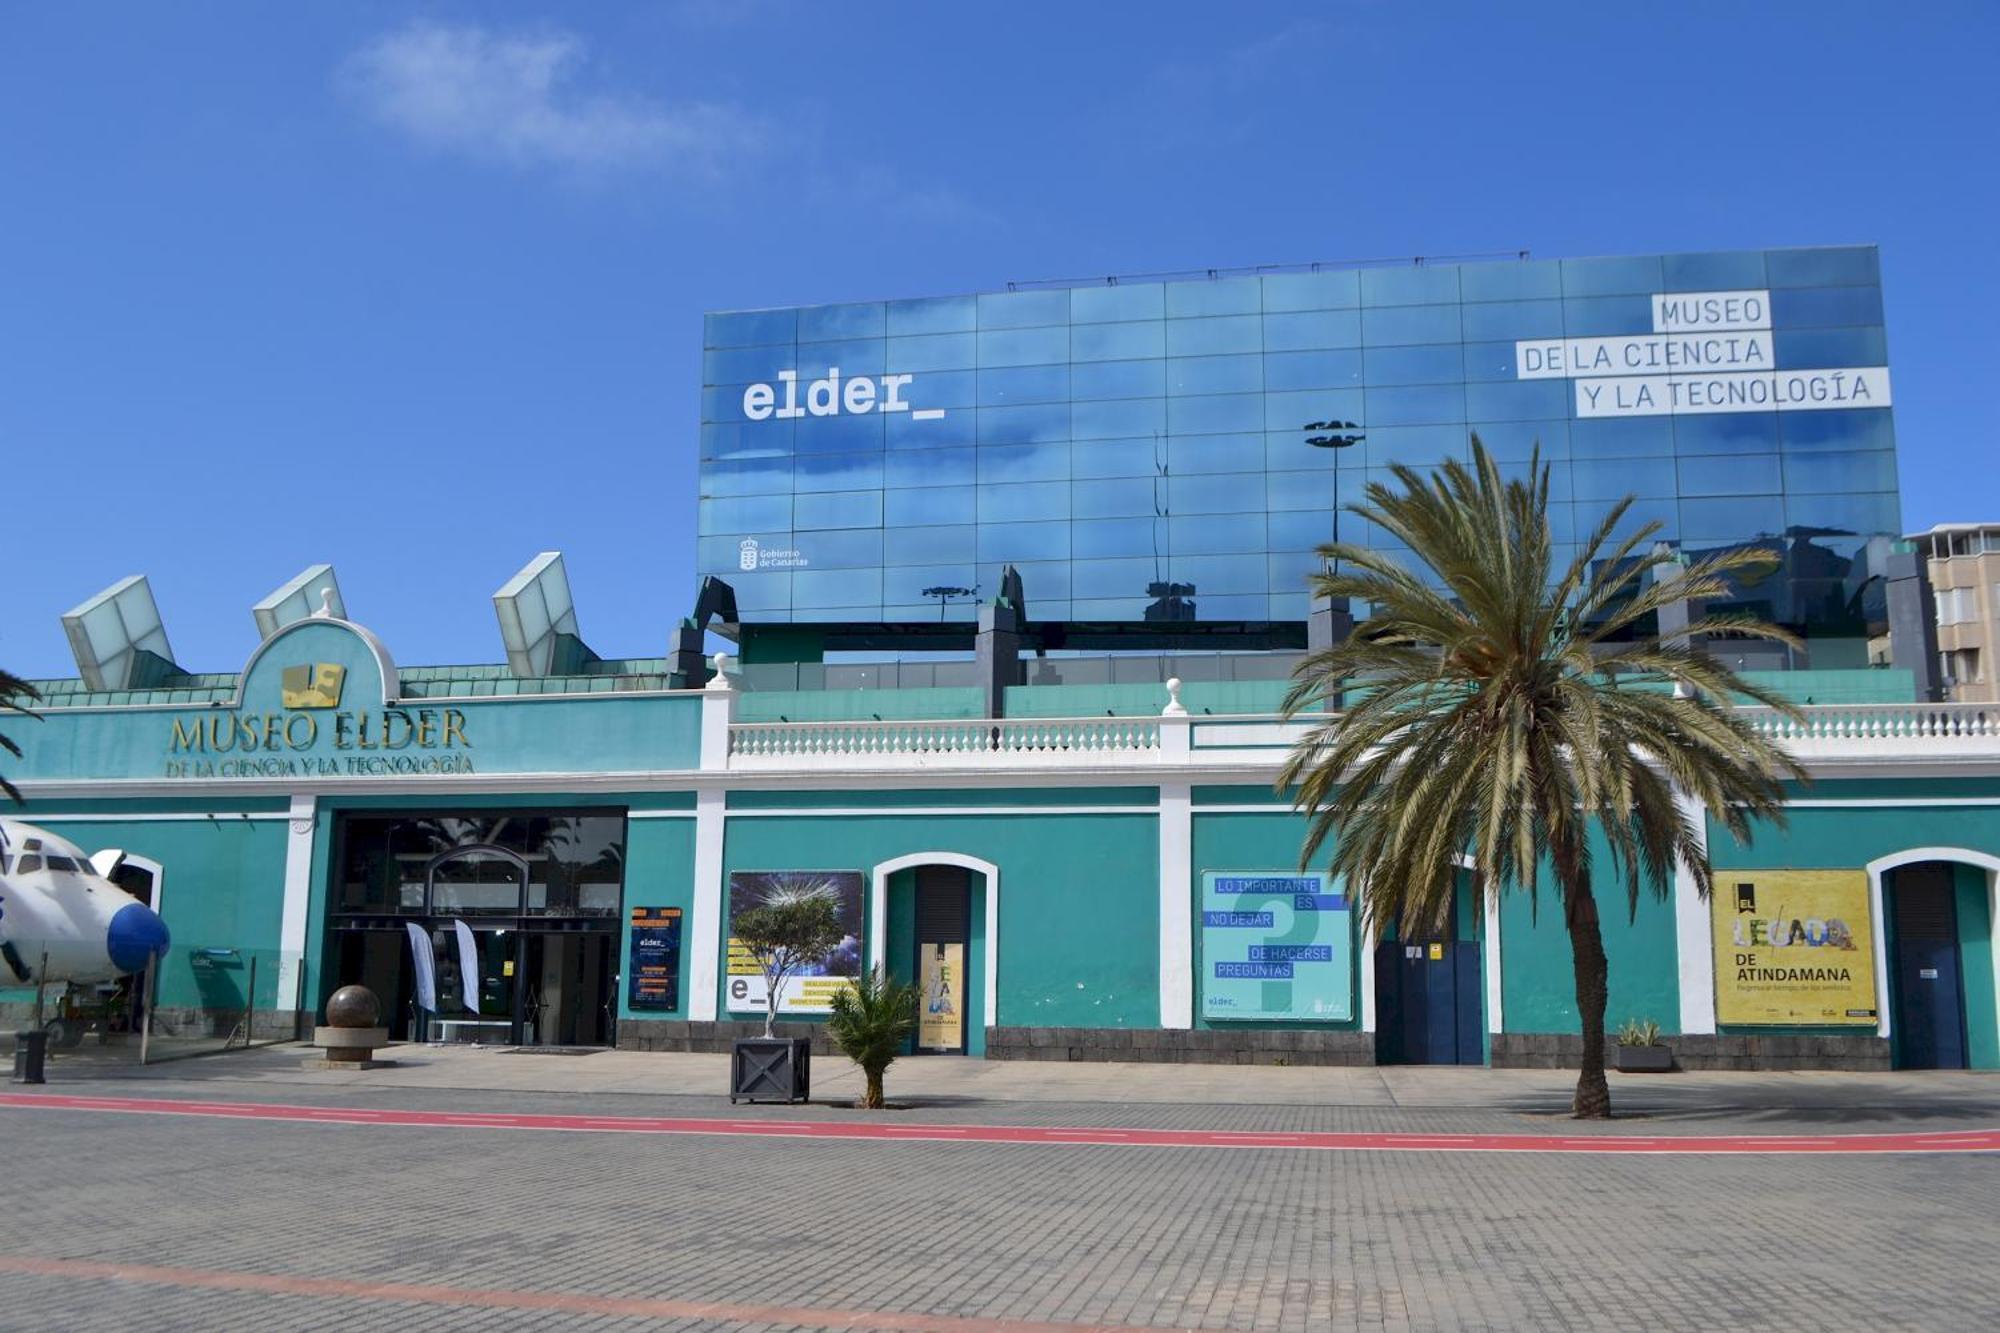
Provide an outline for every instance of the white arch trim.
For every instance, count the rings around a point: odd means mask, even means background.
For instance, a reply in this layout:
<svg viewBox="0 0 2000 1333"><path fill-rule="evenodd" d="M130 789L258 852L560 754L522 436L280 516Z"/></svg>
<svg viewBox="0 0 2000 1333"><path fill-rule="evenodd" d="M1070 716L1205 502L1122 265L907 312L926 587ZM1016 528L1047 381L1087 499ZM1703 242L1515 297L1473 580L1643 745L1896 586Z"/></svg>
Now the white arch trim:
<svg viewBox="0 0 2000 1333"><path fill-rule="evenodd" d="M871 901L867 955L871 968L884 966L888 916L888 880L893 873L928 865L944 865L962 868L981 874L985 881L985 941L983 953L983 1027L996 1026L997 1008L997 961L999 926L998 902L1000 875L999 867L987 861L957 852L934 851L907 854L875 865L871 872Z"/></svg>
<svg viewBox="0 0 2000 1333"><path fill-rule="evenodd" d="M1871 924L1874 933L1876 985L1878 1000L1878 1037L1888 1038L1891 1030L1891 1000L1889 988L1885 922L1884 876L1895 868L1926 862L1957 862L1978 866L1986 871L1990 922L2000 936L2000 856L1967 848L1932 846L1899 851L1866 863ZM2000 948L1994 954L1996 996L2000 994Z"/></svg>

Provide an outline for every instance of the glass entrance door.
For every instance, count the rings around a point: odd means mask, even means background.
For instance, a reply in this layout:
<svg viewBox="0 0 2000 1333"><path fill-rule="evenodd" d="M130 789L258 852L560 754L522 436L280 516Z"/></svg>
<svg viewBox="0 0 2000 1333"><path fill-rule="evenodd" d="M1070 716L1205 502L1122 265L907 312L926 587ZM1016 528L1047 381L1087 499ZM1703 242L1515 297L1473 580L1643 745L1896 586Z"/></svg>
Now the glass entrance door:
<svg viewBox="0 0 2000 1333"><path fill-rule="evenodd" d="M617 933L597 931L540 932L519 932L515 992L516 1044L554 1046L606 1046L614 1040Z"/></svg>

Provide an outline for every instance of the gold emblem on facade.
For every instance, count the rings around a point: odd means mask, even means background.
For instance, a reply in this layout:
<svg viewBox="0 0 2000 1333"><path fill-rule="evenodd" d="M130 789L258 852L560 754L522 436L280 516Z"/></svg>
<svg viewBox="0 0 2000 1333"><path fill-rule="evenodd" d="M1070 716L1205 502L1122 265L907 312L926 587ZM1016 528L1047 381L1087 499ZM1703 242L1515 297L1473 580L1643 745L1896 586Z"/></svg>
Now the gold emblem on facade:
<svg viewBox="0 0 2000 1333"><path fill-rule="evenodd" d="M344 666L332 663L315 663L283 667L281 679L281 697L283 706L288 709L329 709L339 707L344 680Z"/></svg>

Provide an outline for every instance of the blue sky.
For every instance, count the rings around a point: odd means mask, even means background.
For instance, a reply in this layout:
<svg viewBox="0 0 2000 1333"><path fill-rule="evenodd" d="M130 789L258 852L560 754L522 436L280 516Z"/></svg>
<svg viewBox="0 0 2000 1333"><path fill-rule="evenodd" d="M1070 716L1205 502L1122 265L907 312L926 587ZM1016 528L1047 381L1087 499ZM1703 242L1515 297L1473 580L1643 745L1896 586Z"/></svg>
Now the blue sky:
<svg viewBox="0 0 2000 1333"><path fill-rule="evenodd" d="M1991 141L2000 121L2000 5L1972 4L1402 5L823 5L695 3L11 5L0 31L0 440L10 521L0 582L0 663L27 675L73 675L59 613L122 575L150 573L180 662L194 670L236 670L256 641L249 605L311 561L335 562L351 609L410 664L501 660L490 594L539 549L565 550L585 638L607 656L656 655L690 601L702 311L988 289L1013 279L1530 248L1538 257L1873 241L1881 243L1907 527L2000 517L1994 377L2000 183Z"/></svg>

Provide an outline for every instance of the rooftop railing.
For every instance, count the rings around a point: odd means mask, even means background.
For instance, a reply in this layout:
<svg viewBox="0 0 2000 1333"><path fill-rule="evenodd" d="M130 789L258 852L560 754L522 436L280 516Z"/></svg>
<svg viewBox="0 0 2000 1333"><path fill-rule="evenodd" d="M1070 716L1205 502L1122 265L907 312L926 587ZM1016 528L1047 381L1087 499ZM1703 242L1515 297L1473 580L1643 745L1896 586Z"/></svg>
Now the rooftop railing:
<svg viewBox="0 0 2000 1333"><path fill-rule="evenodd" d="M1066 767L1210 765L1272 766L1322 718L1285 719L1273 716L1211 717L1184 715L1140 718L998 719L748 723L729 726L729 767L736 769L887 769L941 767L1062 768ZM1737 715L1803 760L1921 759L1936 756L1989 756L2000 765L2000 704L1871 704L1811 706L1797 719L1765 707L1739 709Z"/></svg>
<svg viewBox="0 0 2000 1333"><path fill-rule="evenodd" d="M1775 709L1756 707L1739 709L1737 713L1764 735L1790 743L1854 743L1861 748L1872 742L1899 743L1924 740L1937 741L1964 740L2000 742L2000 705L1980 703L1911 703L1901 704L1823 705L1805 707L1802 718L1791 718Z"/></svg>
<svg viewBox="0 0 2000 1333"><path fill-rule="evenodd" d="M1081 719L989 719L930 721L847 721L737 724L730 727L730 763L733 768L793 768L879 766L886 760L899 767L1005 763L1020 766L1055 766L1158 754L1162 742L1159 718L1101 718Z"/></svg>

